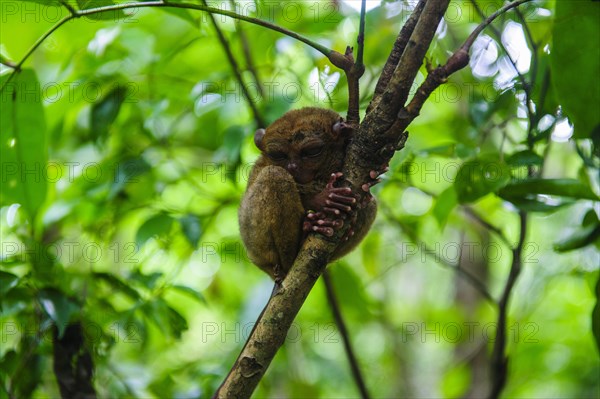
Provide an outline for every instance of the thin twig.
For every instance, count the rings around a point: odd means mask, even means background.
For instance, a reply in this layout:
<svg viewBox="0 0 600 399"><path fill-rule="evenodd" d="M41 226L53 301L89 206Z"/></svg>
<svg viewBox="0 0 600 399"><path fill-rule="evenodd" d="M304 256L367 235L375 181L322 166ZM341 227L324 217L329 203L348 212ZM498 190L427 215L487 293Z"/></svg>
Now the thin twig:
<svg viewBox="0 0 600 399"><path fill-rule="evenodd" d="M425 242L418 240L414 240L417 246L427 255L432 256L437 263L450 269L456 272L459 276L463 278L470 284L487 300L492 304L499 305L488 290L485 284L474 275L464 268L460 267L460 264L454 264L443 258L433 250L429 248ZM390 209L382 204L382 210L386 217L401 229L403 229L403 225L393 214Z"/></svg>
<svg viewBox="0 0 600 399"><path fill-rule="evenodd" d="M76 10L59 21L40 37L16 65L15 69L0 88L1 92L10 81L15 74L38 47L55 31L65 23L71 20L82 17L104 12L140 8L174 8L204 11L213 14L223 15L228 17L264 27L273 30L300 41L315 49L327 57L334 65L338 66L334 60L343 57L341 54L326 47L295 32L261 19L250 17L226 10L221 9L198 4L178 3L165 3L162 1L142 1L134 3L123 3L81 10Z"/></svg>
<svg viewBox="0 0 600 399"><path fill-rule="evenodd" d="M477 213L474 209L467 206L463 206L462 209L471 217L484 227L498 236L498 237L508 248L512 248L511 244L504 234L501 229L485 220L482 216Z"/></svg>
<svg viewBox="0 0 600 399"><path fill-rule="evenodd" d="M513 251L513 257L509 274L501 297L499 301L499 308L497 322L497 332L494 344L491 361L492 377L492 386L490 396L491 399L498 398L506 383L508 366L508 358L505 353L506 343L506 324L508 309L508 303L515 283L521 271L522 263L521 258L526 236L527 228L527 214L521 210L519 213L520 227L519 239L518 244Z"/></svg>
<svg viewBox="0 0 600 399"><path fill-rule="evenodd" d="M469 52L478 35L498 17L509 10L532 0L518 0L502 7L483 21L469 36L462 45L448 60L446 64L435 69L429 73L407 106L400 110L398 119L394 124L391 130L397 130L402 131L418 116L423 105L427 99L435 89L447 81L448 77L452 74L468 65L469 59Z"/></svg>
<svg viewBox="0 0 600 399"><path fill-rule="evenodd" d="M356 385L363 399L368 399L370 396L365 383L356 357L351 343L349 333L342 315L340 307L336 298L335 290L328 270L325 271L322 276L325 285L327 298L332 310L335 321L343 340L344 348L351 367L352 374Z"/></svg>
<svg viewBox="0 0 600 399"><path fill-rule="evenodd" d="M228 60L235 77L250 108L254 117L257 127L261 128L266 126L265 122L262 117L258 109L245 84L239 66L226 37L217 23L213 14L209 12L209 18ZM202 0L202 3L207 7L206 0Z"/></svg>
<svg viewBox="0 0 600 399"><path fill-rule="evenodd" d="M249 42L244 30L242 26L239 22L239 20L236 20L236 30L240 39L242 49L246 65L247 70L251 73L257 86L257 90L260 96L264 98L264 90L260 79L257 71L254 64ZM234 0L229 0L233 10L235 10L236 4Z"/></svg>
<svg viewBox="0 0 600 399"><path fill-rule="evenodd" d="M353 50L349 45L347 48L343 58L336 63L331 57L330 59L335 65L344 70L346 76L348 87L348 108L346 122L357 128L360 122L359 105L360 96L359 79L364 74L365 68L363 61L364 41L364 36L366 5L366 0L362 0L359 28L359 33L357 37L357 56L356 63L353 57Z"/></svg>
<svg viewBox="0 0 600 399"><path fill-rule="evenodd" d="M364 67L363 58L364 46L365 32L364 34L365 29L366 7L366 0L362 0L359 27L359 33L357 39L357 55L356 64L358 68Z"/></svg>
<svg viewBox="0 0 600 399"><path fill-rule="evenodd" d="M524 89L528 88L527 82L523 74L519 71L517 67L516 62L512 57L508 51L502 40L501 33L494 25L490 24L489 27L496 37L499 44L502 49L506 55L511 65L515 71ZM475 9L482 19L486 18L484 14L476 0L471 0L471 4L473 5Z"/></svg>
<svg viewBox="0 0 600 399"><path fill-rule="evenodd" d="M70 15L76 16L77 12L68 2L68 0L60 0L60 3L72 14Z"/></svg>

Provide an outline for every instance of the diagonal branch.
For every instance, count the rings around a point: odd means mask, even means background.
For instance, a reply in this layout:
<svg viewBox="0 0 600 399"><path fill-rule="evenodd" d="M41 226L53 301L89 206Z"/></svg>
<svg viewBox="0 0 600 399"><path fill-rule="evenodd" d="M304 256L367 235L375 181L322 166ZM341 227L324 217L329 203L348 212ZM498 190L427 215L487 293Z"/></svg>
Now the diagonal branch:
<svg viewBox="0 0 600 399"><path fill-rule="evenodd" d="M527 229L527 214L522 211L519 214L520 225L518 245L513 250L513 254L510 271L498 305L499 309L497 321L497 331L491 359L492 377L492 386L490 396L491 399L498 398L506 383L508 367L508 359L505 352L507 338L506 331L506 327L508 308L508 304L512 290L521 271L522 265L522 254L525 242Z"/></svg>
<svg viewBox="0 0 600 399"><path fill-rule="evenodd" d="M370 397L356 357L350 341L350 336L343 318L339 304L336 297L334 287L330 277L330 273L326 270L323 274L323 280L325 285L327 298L332 310L333 315L343 340L344 348L350 364L353 377L363 399L369 399Z"/></svg>
<svg viewBox="0 0 600 399"><path fill-rule="evenodd" d="M425 5L425 0L420 0L418 4L415 7L411 15L400 31L397 37L393 47L383 68L375 89L373 97L367 109L368 114L374 106L376 106L379 101L381 96L387 87L390 80L399 62L401 57Z"/></svg>
<svg viewBox="0 0 600 399"><path fill-rule="evenodd" d="M398 114L398 118L390 129L393 132L403 132L408 126L419 114L421 109L425 102L434 90L438 88L441 84L445 83L450 75L467 66L469 61L469 51L478 35L496 18L511 9L532 0L518 0L507 4L491 15L476 28L469 36L462 45L448 60L445 65L438 67L429 73L424 81L418 89L408 105L400 109ZM407 86L404 83L403 87ZM388 92L387 90L384 97Z"/></svg>

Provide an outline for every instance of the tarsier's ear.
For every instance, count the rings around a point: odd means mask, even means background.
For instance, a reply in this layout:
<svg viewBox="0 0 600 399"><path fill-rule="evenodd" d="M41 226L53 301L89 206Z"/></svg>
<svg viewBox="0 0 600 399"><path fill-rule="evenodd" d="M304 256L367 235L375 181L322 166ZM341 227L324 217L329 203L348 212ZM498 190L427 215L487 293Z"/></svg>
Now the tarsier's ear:
<svg viewBox="0 0 600 399"><path fill-rule="evenodd" d="M336 122L333 126L333 132L336 138L336 139L342 137L346 138L350 136L352 134L353 130L353 129L351 125L346 123L341 117L340 120Z"/></svg>
<svg viewBox="0 0 600 399"><path fill-rule="evenodd" d="M262 151L263 150L262 141L265 134L265 129L261 128L260 128L256 130L254 136L254 140L256 147Z"/></svg>

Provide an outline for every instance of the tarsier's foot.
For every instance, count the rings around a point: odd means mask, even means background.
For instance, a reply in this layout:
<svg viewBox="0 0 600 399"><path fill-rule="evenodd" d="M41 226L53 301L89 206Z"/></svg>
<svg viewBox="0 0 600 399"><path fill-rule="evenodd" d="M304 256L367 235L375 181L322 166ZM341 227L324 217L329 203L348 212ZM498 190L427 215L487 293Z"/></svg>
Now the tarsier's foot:
<svg viewBox="0 0 600 399"><path fill-rule="evenodd" d="M307 233L312 232L316 232L323 235L329 237L333 236L335 231L342 227L344 223L343 219L335 219L329 218L322 212L315 212L309 211L307 214L306 219L304 223L303 230Z"/></svg>
<svg viewBox="0 0 600 399"><path fill-rule="evenodd" d="M272 295L277 292L277 291L280 287L282 282L285 277L286 274L281 266L282 265L276 264L273 269L273 277L275 284Z"/></svg>
<svg viewBox="0 0 600 399"><path fill-rule="evenodd" d="M371 170L369 174L369 177L371 180L363 184L362 187L363 191L368 192L370 192L370 188L377 184L381 182L380 175L381 175L389 170L389 167L386 163L381 170Z"/></svg>

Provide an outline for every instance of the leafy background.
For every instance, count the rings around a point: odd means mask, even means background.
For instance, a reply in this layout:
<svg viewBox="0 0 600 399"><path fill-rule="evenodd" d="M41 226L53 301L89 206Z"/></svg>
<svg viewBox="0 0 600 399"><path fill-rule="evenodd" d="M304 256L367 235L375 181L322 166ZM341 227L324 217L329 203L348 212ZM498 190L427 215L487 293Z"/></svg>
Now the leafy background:
<svg viewBox="0 0 600 399"><path fill-rule="evenodd" d="M206 14L186 10L136 9L71 20L46 39L17 73L2 65L1 156L2 167L0 304L2 397L58 397L52 366L53 324L61 336L69 322L82 323L95 363L95 386L100 397L206 397L213 392L231 366L271 290L270 280L247 260L238 234L237 209L252 163L258 155L251 138L256 123ZM407 147L393 158L387 178L373 190L381 205L376 224L359 249L329 268L369 387L373 397L459 397L482 393L498 310L467 282L455 265L473 272L498 299L509 271L512 253L502 238L479 223L473 212L500 229L509 245L518 242L518 208L530 211L522 272L510 301L508 327L509 378L505 397L598 397L600 364L593 331L599 336L598 284L599 246L598 198L599 98L599 3L540 1L500 18L475 44L470 65L437 90L411 128ZM243 42L237 22L218 16L217 21L229 42L264 121L271 122L287 110L313 104L345 113L346 83L324 57L300 42L257 26L241 24L264 92L260 93L243 55ZM258 390L257 397L348 397L357 395L322 284L316 285ZM357 2L276 2L238 3L244 13L263 17L339 50L355 41L358 24ZM1 50L3 63L17 63L34 42L69 12L54 2L2 1ZM369 2L365 48L366 75L361 79L363 112L402 21L409 15L403 1ZM470 2L455 2L451 7L428 56L433 66L443 62L480 20ZM477 1L488 14L503 2ZM81 9L100 4L80 1L72 6ZM528 169L541 173L538 179L527 178ZM505 50L512 56L521 75L511 66Z"/></svg>

